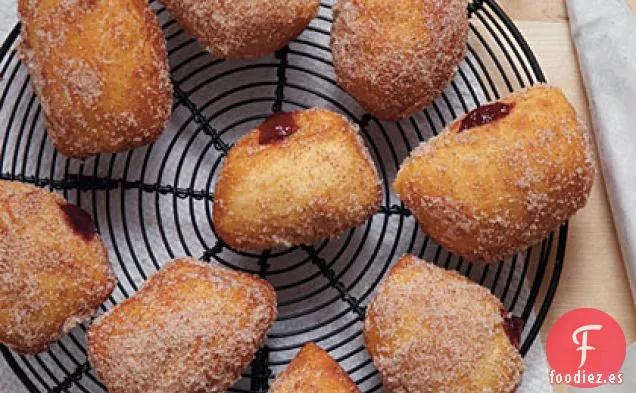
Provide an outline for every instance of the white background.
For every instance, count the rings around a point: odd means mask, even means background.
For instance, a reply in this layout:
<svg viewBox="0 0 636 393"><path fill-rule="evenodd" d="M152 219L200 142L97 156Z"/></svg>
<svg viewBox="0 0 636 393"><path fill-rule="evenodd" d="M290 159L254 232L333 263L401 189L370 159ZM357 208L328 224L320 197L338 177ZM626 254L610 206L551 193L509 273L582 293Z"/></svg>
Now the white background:
<svg viewBox="0 0 636 393"><path fill-rule="evenodd" d="M4 39L17 20L16 13L16 0L0 0L0 42L4 41Z"/></svg>

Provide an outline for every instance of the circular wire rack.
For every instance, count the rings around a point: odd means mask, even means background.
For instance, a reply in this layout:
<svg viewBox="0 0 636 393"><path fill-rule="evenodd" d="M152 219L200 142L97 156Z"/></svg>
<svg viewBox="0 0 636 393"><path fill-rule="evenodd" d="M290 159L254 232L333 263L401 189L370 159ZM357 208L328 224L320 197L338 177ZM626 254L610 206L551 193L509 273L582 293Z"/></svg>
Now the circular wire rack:
<svg viewBox="0 0 636 393"><path fill-rule="evenodd" d="M488 266L469 263L433 243L417 226L411 214L388 188L401 162L418 143L438 134L449 121L481 104L546 80L533 54L516 27L494 0L476 0L468 4L470 31L467 55L446 92L421 114L396 123L381 122L365 112L336 84L329 46L332 1L322 1L319 15L301 36L274 55L251 61L230 62L213 58L176 24L162 5L151 1L167 40L174 91L173 116L168 130L156 144L125 153L102 155L85 160L72 160L58 154L48 139L40 106L15 48L20 26L14 28L0 49L0 125L4 131L0 154L1 179L22 181L55 190L90 212L109 252L120 282L111 296L100 308L104 312L131 295L168 259L188 255L259 275L272 283L278 294L279 318L242 379L229 391L244 392L266 392L272 380L308 340L319 343L345 368L363 392L382 391L381 380L364 347L361 335L366 306L386 271L404 253L413 253L447 269L454 269L492 290L508 309L526 321L520 350L524 356L537 336L557 288L566 246L567 222L548 236L543 242L507 260ZM328 107L356 120L383 179L384 194L382 208L365 224L339 237L306 246L257 253L235 250L216 237L211 222L214 182L231 143L273 112L304 109L314 106ZM106 392L87 359L85 336L87 321L39 356L19 356L0 345L4 358L30 392Z"/></svg>

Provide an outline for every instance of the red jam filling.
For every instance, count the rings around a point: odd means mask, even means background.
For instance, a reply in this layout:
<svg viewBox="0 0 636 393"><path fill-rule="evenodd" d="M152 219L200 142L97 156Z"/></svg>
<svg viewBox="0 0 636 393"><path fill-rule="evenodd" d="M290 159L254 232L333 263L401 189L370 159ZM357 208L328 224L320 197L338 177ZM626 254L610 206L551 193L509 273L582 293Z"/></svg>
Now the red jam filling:
<svg viewBox="0 0 636 393"><path fill-rule="evenodd" d="M510 104L498 102L486 105L477 108L468 114L462 121L458 132L461 132L465 130L484 125L505 117L510 113L514 106L514 104Z"/></svg>
<svg viewBox="0 0 636 393"><path fill-rule="evenodd" d="M298 126L295 121L294 117L294 113L288 112L280 112L282 113L277 113L271 116L263 123L259 127L259 144L263 145L276 143L284 139L298 131Z"/></svg>
<svg viewBox="0 0 636 393"><path fill-rule="evenodd" d="M64 213L66 222L72 229L74 233L83 237L86 241L90 241L94 236L96 232L91 216L77 205L71 204L65 204L59 206Z"/></svg>
<svg viewBox="0 0 636 393"><path fill-rule="evenodd" d="M502 315L504 320L503 324L504 330L509 339L513 346L514 346L518 349L520 348L521 336L525 323L522 318L516 317L502 310Z"/></svg>

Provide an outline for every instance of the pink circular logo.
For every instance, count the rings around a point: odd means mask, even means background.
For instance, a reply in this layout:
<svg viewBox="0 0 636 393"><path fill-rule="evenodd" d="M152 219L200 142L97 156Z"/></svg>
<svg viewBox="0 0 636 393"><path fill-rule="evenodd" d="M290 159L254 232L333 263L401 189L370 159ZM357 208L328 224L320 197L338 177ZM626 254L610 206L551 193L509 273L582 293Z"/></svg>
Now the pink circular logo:
<svg viewBox="0 0 636 393"><path fill-rule="evenodd" d="M626 339L620 326L611 316L604 312L593 308L583 308L571 311L560 317L550 330L547 338L546 347L547 358L551 368L550 375L550 383L564 383L572 386L584 388L596 387L606 384L617 384L622 383L623 377L619 372L625 360L626 352Z"/></svg>

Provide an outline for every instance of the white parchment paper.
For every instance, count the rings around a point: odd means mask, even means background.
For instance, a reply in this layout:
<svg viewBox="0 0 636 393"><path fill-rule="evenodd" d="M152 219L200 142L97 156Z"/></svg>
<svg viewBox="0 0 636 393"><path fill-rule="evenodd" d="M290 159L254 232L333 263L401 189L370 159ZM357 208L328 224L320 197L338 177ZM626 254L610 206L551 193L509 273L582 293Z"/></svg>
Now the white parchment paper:
<svg viewBox="0 0 636 393"><path fill-rule="evenodd" d="M568 0L568 6L572 35L578 51L581 70L585 83L595 131L600 161L622 253L627 269L633 293L636 297L636 97L636 17L625 0Z"/></svg>
<svg viewBox="0 0 636 393"><path fill-rule="evenodd" d="M636 17L625 0L568 0L568 6L572 34L578 51L581 70L585 82L604 178L623 257L633 293L636 299L636 110ZM630 393L636 391L636 345L628 348L627 358L622 369L625 379L623 385L608 385L593 389L570 389L574 392L594 391L600 393Z"/></svg>

